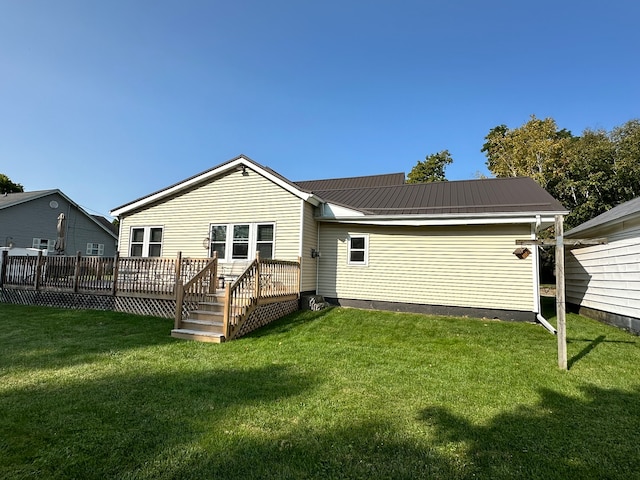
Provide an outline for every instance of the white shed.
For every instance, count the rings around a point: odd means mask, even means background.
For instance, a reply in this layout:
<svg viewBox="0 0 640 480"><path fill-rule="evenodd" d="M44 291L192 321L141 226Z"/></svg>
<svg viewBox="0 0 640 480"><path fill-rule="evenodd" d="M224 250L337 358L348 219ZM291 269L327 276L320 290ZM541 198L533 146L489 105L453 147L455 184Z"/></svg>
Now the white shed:
<svg viewBox="0 0 640 480"><path fill-rule="evenodd" d="M609 241L605 244L585 247L569 251L566 258L565 276L567 303L581 314L627 329L640 335L640 197L619 205L565 233L565 238L597 238L604 237Z"/></svg>

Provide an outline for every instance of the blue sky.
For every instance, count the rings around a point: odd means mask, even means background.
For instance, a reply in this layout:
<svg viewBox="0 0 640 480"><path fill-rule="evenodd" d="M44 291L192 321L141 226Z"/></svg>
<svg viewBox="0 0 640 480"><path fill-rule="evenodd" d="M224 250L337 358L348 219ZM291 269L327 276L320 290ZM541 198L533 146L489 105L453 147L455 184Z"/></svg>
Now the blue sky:
<svg viewBox="0 0 640 480"><path fill-rule="evenodd" d="M107 214L113 208L205 170L243 153L294 181L408 171L425 156L448 148L455 161L446 171L449 180L474 178L476 172L487 173L481 145L490 129L500 124L518 128L533 114L540 118L551 117L577 135L587 128L610 129L640 116L640 3L632 1L542 0L538 2L449 0L352 0L312 2L301 0L168 1L0 0L0 171L29 190L58 188L92 213Z"/></svg>

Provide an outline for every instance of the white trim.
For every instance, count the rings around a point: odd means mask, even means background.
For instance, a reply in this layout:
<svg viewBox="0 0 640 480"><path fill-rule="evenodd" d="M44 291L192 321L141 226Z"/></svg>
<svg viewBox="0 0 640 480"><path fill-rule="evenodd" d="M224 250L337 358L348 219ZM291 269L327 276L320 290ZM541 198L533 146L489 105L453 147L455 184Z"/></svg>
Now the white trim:
<svg viewBox="0 0 640 480"><path fill-rule="evenodd" d="M536 244L531 246L532 252L531 258L532 266L533 290L533 297L534 313L541 314L540 287L539 264L539 248ZM536 231L536 223L533 223L531 227L531 232L530 239L535 240L537 236Z"/></svg>
<svg viewBox="0 0 640 480"><path fill-rule="evenodd" d="M218 257L220 262L229 264L238 262L245 263L252 260L256 255L258 242L257 238L258 226L269 225L273 227L273 238L271 242L272 246L272 258L276 258L276 222L272 221L259 221L257 222L218 223L210 223L208 233L209 242L208 255L212 256L211 247L211 229L215 226L222 226L226 227L225 250L225 257ZM233 226L245 225L249 227L248 244L248 249L247 258L233 258Z"/></svg>
<svg viewBox="0 0 640 480"><path fill-rule="evenodd" d="M160 242L160 255L152 257L155 258L162 257L163 246L164 242L164 226L160 225L150 225L146 226L142 225L131 225L129 232L129 247L128 256L133 258L132 252L132 248L135 243L137 245L142 244L142 251L140 256L135 256L135 258L150 258L149 252L150 246L158 244L158 242L151 242L151 229L160 229L162 233L162 238ZM143 232L143 242L134 241L133 230L142 228Z"/></svg>
<svg viewBox="0 0 640 480"><path fill-rule="evenodd" d="M235 170L243 166L255 172L289 192L305 201L311 202L314 206L320 205L320 200L315 195L303 191L288 183L252 162L243 156L241 156L233 160L220 166L190 178L184 181L120 207L118 207L110 212L110 215L117 217L123 214L170 196L195 185L209 180L226 172Z"/></svg>
<svg viewBox="0 0 640 480"><path fill-rule="evenodd" d="M365 215L367 216L337 218L329 217L316 217L316 220L322 222L376 225L399 226L440 226L463 225L502 224L530 224L536 221L536 217L540 214L529 214L519 213L464 215L454 214L450 215L428 216L411 215L385 216ZM554 215L545 216L540 217L541 224L542 228L553 225L554 221Z"/></svg>
<svg viewBox="0 0 640 480"><path fill-rule="evenodd" d="M347 265L352 266L364 267L368 266L369 248L369 234L357 233L349 233L347 239ZM355 238L364 238L364 249L355 249L355 251L363 251L364 255L364 259L362 262L358 261L352 261L351 258L352 247L351 246L351 240Z"/></svg>
<svg viewBox="0 0 640 480"><path fill-rule="evenodd" d="M300 203L300 216L299 223L300 227L299 236L299 251L298 255L301 259L303 256L304 228L305 221L304 214L304 208L305 202L301 198Z"/></svg>

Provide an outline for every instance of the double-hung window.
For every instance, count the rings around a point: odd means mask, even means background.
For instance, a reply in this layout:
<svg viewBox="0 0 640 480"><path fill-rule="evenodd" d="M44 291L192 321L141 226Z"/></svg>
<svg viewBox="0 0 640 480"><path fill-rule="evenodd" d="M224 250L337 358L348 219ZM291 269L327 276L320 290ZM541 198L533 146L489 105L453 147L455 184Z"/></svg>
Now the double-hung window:
<svg viewBox="0 0 640 480"><path fill-rule="evenodd" d="M131 230L130 253L130 257L161 257L163 228L161 227L133 227Z"/></svg>
<svg viewBox="0 0 640 480"><path fill-rule="evenodd" d="M86 254L92 256L103 256L104 254L104 244L96 243L87 243Z"/></svg>
<svg viewBox="0 0 640 480"><path fill-rule="evenodd" d="M254 258L256 253L260 253L261 258L266 259L273 258L274 253L275 231L275 224L271 223L242 223L240 224L225 224L211 225L210 230L210 256L217 252L217 257L224 262L247 260Z"/></svg>
<svg viewBox="0 0 640 480"><path fill-rule="evenodd" d="M32 247L38 249L52 251L54 248L54 242L48 239L40 238L33 238L32 243Z"/></svg>
<svg viewBox="0 0 640 480"><path fill-rule="evenodd" d="M364 266L368 265L368 248L369 240L368 235L353 234L348 237L348 265L359 265Z"/></svg>

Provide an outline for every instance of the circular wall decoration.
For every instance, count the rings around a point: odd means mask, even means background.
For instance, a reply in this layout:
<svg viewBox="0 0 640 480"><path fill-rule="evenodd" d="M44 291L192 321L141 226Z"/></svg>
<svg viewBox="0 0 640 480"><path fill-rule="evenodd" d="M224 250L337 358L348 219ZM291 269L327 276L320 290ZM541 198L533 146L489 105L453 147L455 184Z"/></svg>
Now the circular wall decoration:
<svg viewBox="0 0 640 480"><path fill-rule="evenodd" d="M58 208L59 205L57 201L53 200L49 203L50 208L54 209Z"/></svg>

